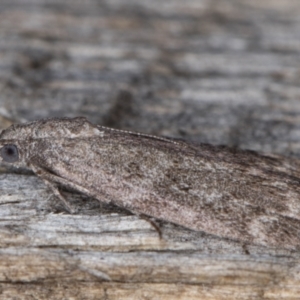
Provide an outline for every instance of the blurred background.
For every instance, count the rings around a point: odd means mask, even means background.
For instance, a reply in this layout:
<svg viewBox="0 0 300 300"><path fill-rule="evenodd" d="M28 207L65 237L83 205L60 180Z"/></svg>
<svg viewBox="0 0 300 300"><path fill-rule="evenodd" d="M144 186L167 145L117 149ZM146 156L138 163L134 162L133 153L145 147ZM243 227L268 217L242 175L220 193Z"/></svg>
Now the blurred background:
<svg viewBox="0 0 300 300"><path fill-rule="evenodd" d="M300 157L300 1L293 0L100 0L0 0L0 129L4 128L14 122L30 121L41 118L85 116L92 122L107 126L216 144L221 144Z"/></svg>

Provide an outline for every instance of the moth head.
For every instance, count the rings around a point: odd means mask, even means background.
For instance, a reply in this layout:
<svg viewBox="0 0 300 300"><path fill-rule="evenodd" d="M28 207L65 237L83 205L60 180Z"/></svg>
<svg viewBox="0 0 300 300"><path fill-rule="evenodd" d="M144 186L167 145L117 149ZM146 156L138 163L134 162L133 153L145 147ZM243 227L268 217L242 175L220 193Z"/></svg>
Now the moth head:
<svg viewBox="0 0 300 300"><path fill-rule="evenodd" d="M10 163L14 163L18 162L20 158L19 154L19 150L17 145L13 144L4 144L0 150L0 155L2 159L3 162Z"/></svg>
<svg viewBox="0 0 300 300"><path fill-rule="evenodd" d="M8 164L13 165L19 167L26 167L26 163L24 161L23 152L25 152L20 149L28 149L26 142L28 139L28 133L24 130L19 130L19 125L12 125L0 133L0 163Z"/></svg>
<svg viewBox="0 0 300 300"><path fill-rule="evenodd" d="M0 163L8 164L13 165L17 167L27 167L26 164L22 149L22 143L19 142L21 141L11 140L1 140L0 138Z"/></svg>

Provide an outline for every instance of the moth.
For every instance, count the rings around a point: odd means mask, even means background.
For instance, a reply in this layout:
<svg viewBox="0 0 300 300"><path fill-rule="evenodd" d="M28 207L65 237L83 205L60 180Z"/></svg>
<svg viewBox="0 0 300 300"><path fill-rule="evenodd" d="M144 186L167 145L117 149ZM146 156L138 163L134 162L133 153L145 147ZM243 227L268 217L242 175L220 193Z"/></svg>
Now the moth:
<svg viewBox="0 0 300 300"><path fill-rule="evenodd" d="M106 203L113 203L136 214L152 217L181 225L192 230L201 231L242 242L274 247L297 249L300 245L300 164L298 160L274 155L265 155L254 152L204 144L189 143L184 141L113 129L92 124L83 117L65 118L45 119L21 125L13 125L0 133L0 154L2 162L28 168L41 178L64 203L68 210L73 210L58 190L60 185L68 187Z"/></svg>

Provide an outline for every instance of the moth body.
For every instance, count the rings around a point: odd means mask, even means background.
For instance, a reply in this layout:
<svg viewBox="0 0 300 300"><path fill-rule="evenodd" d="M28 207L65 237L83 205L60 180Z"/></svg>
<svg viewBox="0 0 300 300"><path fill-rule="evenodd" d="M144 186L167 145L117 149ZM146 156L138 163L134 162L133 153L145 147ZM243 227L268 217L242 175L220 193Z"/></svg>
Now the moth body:
<svg viewBox="0 0 300 300"><path fill-rule="evenodd" d="M264 156L251 151L237 150L209 145L199 145L136 133L116 130L94 125L83 118L42 120L22 125L14 125L3 131L0 136L0 154L3 161L10 164L29 167L59 194L55 188L59 184L66 185L106 203L112 202L133 212L175 223L191 229L245 242L275 247L295 249L300 246L300 171L298 161L276 156Z"/></svg>

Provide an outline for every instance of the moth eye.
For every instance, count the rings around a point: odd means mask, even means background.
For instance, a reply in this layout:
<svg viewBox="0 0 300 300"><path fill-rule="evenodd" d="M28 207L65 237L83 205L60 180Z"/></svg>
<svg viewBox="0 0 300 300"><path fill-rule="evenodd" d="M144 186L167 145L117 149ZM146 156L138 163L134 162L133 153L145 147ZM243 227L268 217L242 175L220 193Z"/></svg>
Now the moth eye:
<svg viewBox="0 0 300 300"><path fill-rule="evenodd" d="M2 147L0 151L0 154L3 159L3 161L11 163L16 162L19 158L19 154L17 146L12 144L7 144Z"/></svg>

